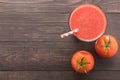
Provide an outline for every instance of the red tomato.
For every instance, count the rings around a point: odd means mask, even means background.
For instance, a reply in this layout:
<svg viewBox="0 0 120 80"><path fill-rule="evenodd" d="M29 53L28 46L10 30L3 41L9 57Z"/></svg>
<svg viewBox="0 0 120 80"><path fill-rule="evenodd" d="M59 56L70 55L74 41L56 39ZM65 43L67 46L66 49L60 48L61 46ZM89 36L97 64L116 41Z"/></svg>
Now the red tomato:
<svg viewBox="0 0 120 80"><path fill-rule="evenodd" d="M90 52L86 51L79 51L75 53L72 58L71 61L72 66L75 71L79 73L86 73L93 69L94 65L94 58Z"/></svg>
<svg viewBox="0 0 120 80"><path fill-rule="evenodd" d="M109 58L113 56L117 53L118 49L118 43L116 39L114 39L116 38L111 35L103 35L102 37L98 39L95 43L95 49L98 55L100 55L100 56L105 58Z"/></svg>

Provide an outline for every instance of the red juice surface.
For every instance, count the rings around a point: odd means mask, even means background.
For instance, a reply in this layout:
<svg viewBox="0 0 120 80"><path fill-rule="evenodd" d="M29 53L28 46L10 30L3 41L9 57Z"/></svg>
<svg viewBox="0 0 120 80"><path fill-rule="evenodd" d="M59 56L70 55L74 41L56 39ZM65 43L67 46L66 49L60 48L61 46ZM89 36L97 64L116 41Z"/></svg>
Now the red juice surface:
<svg viewBox="0 0 120 80"><path fill-rule="evenodd" d="M89 4L86 4L82 5L78 7L71 13L69 21L70 29L73 30L78 29L78 32L73 34L75 35L78 39L85 41L91 41L95 40L101 36L105 31L106 27L106 18L104 14L101 9L94 5Z"/></svg>

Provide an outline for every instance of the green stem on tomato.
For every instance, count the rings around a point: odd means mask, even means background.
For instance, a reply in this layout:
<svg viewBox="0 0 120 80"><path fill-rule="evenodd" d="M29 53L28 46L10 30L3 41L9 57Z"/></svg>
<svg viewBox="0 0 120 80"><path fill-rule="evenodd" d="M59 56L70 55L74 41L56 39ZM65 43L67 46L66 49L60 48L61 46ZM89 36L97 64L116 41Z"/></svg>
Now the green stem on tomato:
<svg viewBox="0 0 120 80"><path fill-rule="evenodd" d="M109 34L108 36L108 40L109 38L108 42L104 42L106 41L104 40L103 48L104 46L106 48L105 53L106 54L108 54L108 49L109 49L113 46L110 45L111 41Z"/></svg>
<svg viewBox="0 0 120 80"><path fill-rule="evenodd" d="M85 69L85 65L90 64L90 62L84 62L84 58L86 57L81 57L83 58L79 61L78 62L78 71L81 67L85 74L86 72L87 74L87 70Z"/></svg>

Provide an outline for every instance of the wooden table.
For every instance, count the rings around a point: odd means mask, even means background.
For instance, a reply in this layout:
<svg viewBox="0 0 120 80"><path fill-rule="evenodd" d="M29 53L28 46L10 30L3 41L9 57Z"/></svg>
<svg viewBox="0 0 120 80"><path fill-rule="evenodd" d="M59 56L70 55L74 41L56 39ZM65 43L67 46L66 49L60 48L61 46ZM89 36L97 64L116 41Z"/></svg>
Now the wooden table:
<svg viewBox="0 0 120 80"><path fill-rule="evenodd" d="M94 48L94 42L86 43L87 42L82 42L77 39L73 36L63 39L60 38L60 34L69 31L68 19L70 14L74 8L82 4L89 3L94 4L100 7L105 13L106 14L108 23L107 28L105 34L111 34L115 36L118 40L119 43L120 39L120 0L0 0L0 80L120 80L120 50L119 48L118 54L114 57L110 59L104 59L100 57L95 53ZM70 62L71 58L74 53L75 52L79 50L84 50L82 49L92 52L95 58L95 67L91 72L86 75L81 75L75 72L74 71L71 67L71 63Z"/></svg>

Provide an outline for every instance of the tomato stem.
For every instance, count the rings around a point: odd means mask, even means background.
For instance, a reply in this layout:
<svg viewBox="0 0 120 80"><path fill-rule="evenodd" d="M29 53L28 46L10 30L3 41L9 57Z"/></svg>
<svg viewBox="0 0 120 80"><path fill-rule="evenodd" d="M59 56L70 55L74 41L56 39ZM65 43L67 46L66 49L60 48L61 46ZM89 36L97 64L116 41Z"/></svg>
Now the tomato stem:
<svg viewBox="0 0 120 80"><path fill-rule="evenodd" d="M111 47L110 42L111 44L111 40L109 34L108 36L108 40L109 38L108 42L105 42L105 39L104 42L103 46L106 48L105 53L106 55L108 53L108 49L112 48Z"/></svg>
<svg viewBox="0 0 120 80"><path fill-rule="evenodd" d="M108 40L109 38L108 42L105 42L105 39L104 42L103 46L107 48L111 47L110 46L110 41L111 43L110 38L108 35Z"/></svg>
<svg viewBox="0 0 120 80"><path fill-rule="evenodd" d="M87 74L87 70L85 69L85 65L90 64L90 62L84 62L84 58L86 57L81 57L83 58L79 61L78 62L78 71L81 67L85 74L86 72Z"/></svg>

